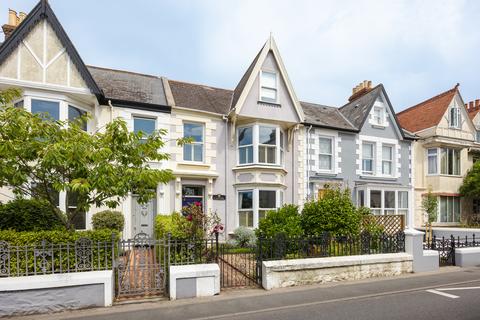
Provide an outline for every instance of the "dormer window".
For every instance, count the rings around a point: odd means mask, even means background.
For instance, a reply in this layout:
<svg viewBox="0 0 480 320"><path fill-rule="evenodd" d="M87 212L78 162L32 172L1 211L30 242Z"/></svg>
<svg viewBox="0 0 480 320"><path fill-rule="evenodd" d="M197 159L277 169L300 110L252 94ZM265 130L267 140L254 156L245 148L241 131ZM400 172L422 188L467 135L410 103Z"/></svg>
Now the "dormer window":
<svg viewBox="0 0 480 320"><path fill-rule="evenodd" d="M277 103L277 74L273 72L271 72L261 71L260 87L260 100L264 102L273 103Z"/></svg>
<svg viewBox="0 0 480 320"><path fill-rule="evenodd" d="M449 118L450 122L450 127L455 128L460 128L461 120L461 116L460 109L457 107L455 106L450 109L450 114Z"/></svg>
<svg viewBox="0 0 480 320"><path fill-rule="evenodd" d="M377 106L375 106L373 112L373 124L381 126L384 126L384 108Z"/></svg>

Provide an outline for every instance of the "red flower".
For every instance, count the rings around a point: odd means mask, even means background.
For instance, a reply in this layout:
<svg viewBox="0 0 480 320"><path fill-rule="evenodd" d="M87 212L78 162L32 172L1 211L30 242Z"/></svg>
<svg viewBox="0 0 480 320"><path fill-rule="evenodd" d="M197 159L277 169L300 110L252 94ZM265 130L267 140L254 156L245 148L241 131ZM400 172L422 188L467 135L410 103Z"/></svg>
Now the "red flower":
<svg viewBox="0 0 480 320"><path fill-rule="evenodd" d="M190 214L185 218L189 221L192 221L193 218L191 214Z"/></svg>
<svg viewBox="0 0 480 320"><path fill-rule="evenodd" d="M201 207L202 203L201 205L201 202L194 202L195 207L196 206Z"/></svg>

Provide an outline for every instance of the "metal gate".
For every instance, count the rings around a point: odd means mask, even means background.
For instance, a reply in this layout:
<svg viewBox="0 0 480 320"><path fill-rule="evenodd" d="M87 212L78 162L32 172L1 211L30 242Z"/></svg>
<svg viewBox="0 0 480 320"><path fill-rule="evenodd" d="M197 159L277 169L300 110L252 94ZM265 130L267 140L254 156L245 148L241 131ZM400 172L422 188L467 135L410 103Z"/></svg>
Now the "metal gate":
<svg viewBox="0 0 480 320"><path fill-rule="evenodd" d="M441 237L443 238L438 238L434 237L430 239L426 239L424 235L424 249L429 250L433 250L438 251L439 255L439 262L440 266L444 266L455 265L455 240L453 236L449 238Z"/></svg>
<svg viewBox="0 0 480 320"><path fill-rule="evenodd" d="M167 240L163 239L158 240L152 239L145 233L139 233L132 239L119 241L118 249L116 253L116 299L151 296L159 296L165 294L167 282L168 257L169 253Z"/></svg>

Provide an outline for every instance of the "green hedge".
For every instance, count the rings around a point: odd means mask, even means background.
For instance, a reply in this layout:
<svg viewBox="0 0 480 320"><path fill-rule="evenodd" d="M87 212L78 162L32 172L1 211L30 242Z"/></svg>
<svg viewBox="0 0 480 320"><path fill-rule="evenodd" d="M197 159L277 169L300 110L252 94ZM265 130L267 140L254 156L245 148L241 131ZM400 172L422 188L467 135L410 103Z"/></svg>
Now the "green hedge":
<svg viewBox="0 0 480 320"><path fill-rule="evenodd" d="M115 230L119 232L123 231L124 225L124 217L122 213L118 211L105 210L100 212L96 213L92 216L92 225L94 230L106 229Z"/></svg>
<svg viewBox="0 0 480 320"><path fill-rule="evenodd" d="M47 202L36 199L16 199L4 204L0 204L0 230L32 231L63 229L63 224L59 217L55 213Z"/></svg>
<svg viewBox="0 0 480 320"><path fill-rule="evenodd" d="M4 244L0 246L0 250L5 250L9 250L9 275L16 276L49 273L54 273L112 269L112 250L115 250L119 237L118 233L113 233L113 239L111 230L86 231L73 232L59 231L17 232L10 230L0 231L0 241L5 241L9 245L8 249ZM79 247L75 251L75 242L81 238L89 238L93 243L84 250ZM81 264L81 256L88 256L87 260L88 264ZM46 259L41 259L42 253L46 255ZM45 248L42 247L43 240L45 240ZM42 265L45 261L47 265ZM41 269L45 267L45 272Z"/></svg>

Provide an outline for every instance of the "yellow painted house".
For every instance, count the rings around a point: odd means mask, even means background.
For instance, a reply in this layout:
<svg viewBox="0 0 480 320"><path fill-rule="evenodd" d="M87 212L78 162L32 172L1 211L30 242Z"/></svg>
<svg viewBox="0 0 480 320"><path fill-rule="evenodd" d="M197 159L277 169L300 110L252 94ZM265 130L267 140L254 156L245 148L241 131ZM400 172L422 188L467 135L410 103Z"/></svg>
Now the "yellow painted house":
<svg viewBox="0 0 480 320"><path fill-rule="evenodd" d="M423 226L426 221L425 213L422 209L422 197L429 191L438 197L438 211L437 220L433 225L456 225L476 221L478 213L477 199L469 199L462 197L459 193L459 189L468 170L472 167L474 159L480 151L480 146L476 141L476 129L466 109L457 84L454 88L428 99L397 114L402 127L418 136L418 140L413 145L413 153L412 170L414 174L414 190L415 226Z"/></svg>

